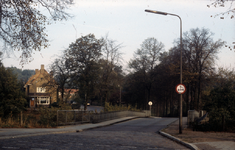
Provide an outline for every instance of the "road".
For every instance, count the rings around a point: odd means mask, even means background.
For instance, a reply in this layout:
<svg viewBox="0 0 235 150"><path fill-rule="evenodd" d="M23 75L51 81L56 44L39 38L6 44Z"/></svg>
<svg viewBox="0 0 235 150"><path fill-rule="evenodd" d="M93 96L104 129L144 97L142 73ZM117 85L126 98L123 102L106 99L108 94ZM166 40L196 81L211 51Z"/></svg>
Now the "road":
<svg viewBox="0 0 235 150"><path fill-rule="evenodd" d="M54 134L35 136L24 137L18 138L4 139L0 140L0 149L7 150L15 149L24 150L87 150L148 150L152 149L161 150L186 150L187 148L166 138L161 136L156 132L175 120L175 118L139 118L141 119L136 119L101 128L94 129L81 132L74 133Z"/></svg>

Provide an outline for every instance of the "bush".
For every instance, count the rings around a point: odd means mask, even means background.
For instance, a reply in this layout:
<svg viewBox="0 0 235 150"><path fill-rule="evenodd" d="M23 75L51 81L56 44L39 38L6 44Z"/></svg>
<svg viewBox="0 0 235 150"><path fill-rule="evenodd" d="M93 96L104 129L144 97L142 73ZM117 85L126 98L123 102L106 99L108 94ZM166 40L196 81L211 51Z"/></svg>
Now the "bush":
<svg viewBox="0 0 235 150"><path fill-rule="evenodd" d="M55 108L40 108L39 112L40 114L40 120L38 122L41 126L46 127L54 127L56 126L57 116L57 109Z"/></svg>
<svg viewBox="0 0 235 150"><path fill-rule="evenodd" d="M137 109L137 105L134 107L133 107L130 105L127 106L123 105L112 105L111 103L105 102L105 109L104 107L105 112L118 111L130 110L133 111L139 111L141 110Z"/></svg>
<svg viewBox="0 0 235 150"><path fill-rule="evenodd" d="M210 93L210 95L205 98L205 103L204 108L208 113L209 111L209 121L208 126L211 128L208 130L219 131L235 131L234 122L235 124L235 92L233 88L230 86L228 85L226 86L213 89Z"/></svg>

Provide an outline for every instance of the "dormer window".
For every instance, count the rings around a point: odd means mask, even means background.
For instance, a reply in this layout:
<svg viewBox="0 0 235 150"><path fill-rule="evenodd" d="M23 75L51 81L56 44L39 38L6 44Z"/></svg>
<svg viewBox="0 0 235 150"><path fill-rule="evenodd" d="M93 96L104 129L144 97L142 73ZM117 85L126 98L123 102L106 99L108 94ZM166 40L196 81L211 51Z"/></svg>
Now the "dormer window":
<svg viewBox="0 0 235 150"><path fill-rule="evenodd" d="M37 87L37 93L45 93L46 92L46 88L44 87Z"/></svg>

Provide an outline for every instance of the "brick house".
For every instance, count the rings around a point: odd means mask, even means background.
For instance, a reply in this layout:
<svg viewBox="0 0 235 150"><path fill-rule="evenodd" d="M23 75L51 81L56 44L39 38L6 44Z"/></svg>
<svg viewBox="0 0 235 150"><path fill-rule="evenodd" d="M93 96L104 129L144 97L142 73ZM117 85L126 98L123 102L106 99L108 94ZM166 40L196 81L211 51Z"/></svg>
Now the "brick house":
<svg viewBox="0 0 235 150"><path fill-rule="evenodd" d="M58 93L57 91L58 87L56 83L51 74L50 74L44 69L44 65L41 65L41 70L35 69L35 74L31 76L27 82L24 86L25 90L25 93L28 98L29 106L31 108L33 108L41 106L50 107L48 106L54 102L57 102Z"/></svg>

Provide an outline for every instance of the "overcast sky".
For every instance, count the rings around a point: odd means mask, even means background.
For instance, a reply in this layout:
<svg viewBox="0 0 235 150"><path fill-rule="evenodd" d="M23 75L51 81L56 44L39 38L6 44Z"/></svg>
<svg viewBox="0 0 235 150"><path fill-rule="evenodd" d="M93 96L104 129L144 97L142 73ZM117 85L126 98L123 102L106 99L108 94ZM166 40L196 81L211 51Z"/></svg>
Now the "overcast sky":
<svg viewBox="0 0 235 150"><path fill-rule="evenodd" d="M177 14L182 18L183 26L183 33L193 28L206 28L215 34L213 37L214 41L221 39L230 44L235 41L235 19L230 19L230 15L224 17L226 19L220 19L220 17L209 17L225 11L229 8L209 8L206 6L214 1L207 0L75 0L75 5L72 6L68 12L74 16L73 18L66 21L53 23L52 25L47 26L47 32L50 42L50 47L39 52L34 52L33 56L34 60L28 64L24 65L24 69L39 69L41 64L44 64L46 69L47 69L54 59L75 40L90 33L94 34L96 38L100 38L108 34L110 38L117 41L117 43L122 43L123 47L121 50L124 60L122 64L125 68L128 62L133 56L134 51L139 48L141 43L146 39L150 37L153 37L165 44L165 51L167 51L174 46L174 40L180 37L179 24L179 18L172 16L165 16L144 12L145 9L155 10ZM222 67L235 68L235 52L223 47L219 54L219 59L216 63L216 67ZM4 55L3 63L5 67L15 66L15 67L20 68L19 53L15 52L15 55L8 59Z"/></svg>

